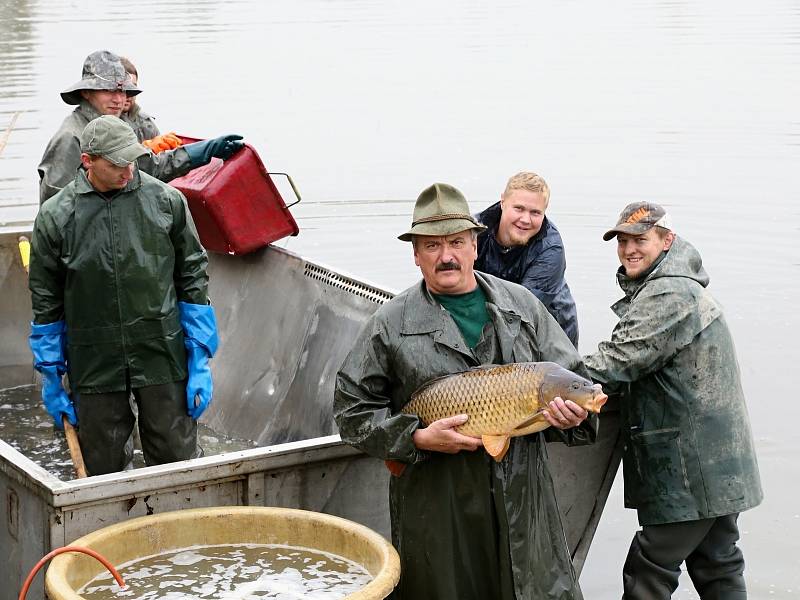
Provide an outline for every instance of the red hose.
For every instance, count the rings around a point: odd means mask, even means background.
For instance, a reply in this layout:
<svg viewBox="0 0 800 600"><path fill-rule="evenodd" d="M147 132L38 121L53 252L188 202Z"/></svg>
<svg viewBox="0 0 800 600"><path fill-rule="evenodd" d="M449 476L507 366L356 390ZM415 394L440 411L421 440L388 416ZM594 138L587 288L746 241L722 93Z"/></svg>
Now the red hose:
<svg viewBox="0 0 800 600"><path fill-rule="evenodd" d="M49 560L59 554L67 552L81 552L91 556L99 561L106 567L116 580L120 587L124 587L125 583L113 565L105 558L95 551L87 548L75 546L68 546L55 549L38 561L27 577L20 592L19 600L24 600L28 590L32 582L34 577L41 567Z"/></svg>

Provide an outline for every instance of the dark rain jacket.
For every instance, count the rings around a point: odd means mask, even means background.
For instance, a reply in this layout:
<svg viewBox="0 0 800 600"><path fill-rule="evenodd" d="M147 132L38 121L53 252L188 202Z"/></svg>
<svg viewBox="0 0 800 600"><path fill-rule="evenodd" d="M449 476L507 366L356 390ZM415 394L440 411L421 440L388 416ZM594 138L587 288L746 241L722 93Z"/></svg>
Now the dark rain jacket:
<svg viewBox="0 0 800 600"><path fill-rule="evenodd" d="M706 289L709 281L697 249L678 236L661 261L644 277L632 280L618 271L618 281L626 295L611 307L620 319L609 340L600 344L596 353L584 359L593 380L603 383L604 391L622 393L622 429L625 440L623 463L626 507L635 508L642 526L701 519L740 512L758 505L762 499L760 480L734 345L720 307Z"/></svg>
<svg viewBox="0 0 800 600"><path fill-rule="evenodd" d="M547 308L561 326L577 349L579 335L576 305L565 279L566 262L564 247L561 236L554 224L545 217L540 230L526 245L507 249L500 245L496 238L496 234L501 214L501 208L499 202L476 215L477 219L488 228L478 236L478 257L475 263L475 269L524 286L532 292Z"/></svg>
<svg viewBox="0 0 800 600"><path fill-rule="evenodd" d="M552 360L571 370L583 371L579 355L544 306L522 287L479 272L475 274L486 296L490 320L475 351L468 348L453 318L432 297L422 281L383 305L366 323L338 374L333 411L343 440L372 456L408 463L402 476L390 478L390 506L393 542L401 557L401 580L394 597L403 600L582 599L560 519L553 483L547 464L546 438L574 444L593 443L598 427L594 414L579 427L564 432L550 428L541 433L511 439L508 455L498 464L483 450L453 454L418 451L411 438L421 421L415 416L400 413L414 391L432 378L467 370L480 364Z"/></svg>
<svg viewBox="0 0 800 600"><path fill-rule="evenodd" d="M65 319L67 327L67 358L71 385L80 393L100 393L126 390L126 368L134 388L181 380L187 377L186 357L177 301L207 305L207 256L199 241L184 198L177 190L137 170L128 185L110 200L97 193L89 182L84 170L80 169L74 181L41 207L34 224L32 239L29 283L35 324L45 324Z"/></svg>
<svg viewBox="0 0 800 600"><path fill-rule="evenodd" d="M161 134L153 117L141 110L138 104L134 104L128 112L123 114L122 119L129 124L136 134L140 141L151 139Z"/></svg>
<svg viewBox="0 0 800 600"><path fill-rule="evenodd" d="M74 179L81 164L80 135L88 123L101 115L87 102L83 100L65 119L59 129L49 142L38 167L40 182L40 204L54 195ZM149 153L136 160L140 169L163 181L168 181L188 173L191 168L188 154L182 147L157 154Z"/></svg>

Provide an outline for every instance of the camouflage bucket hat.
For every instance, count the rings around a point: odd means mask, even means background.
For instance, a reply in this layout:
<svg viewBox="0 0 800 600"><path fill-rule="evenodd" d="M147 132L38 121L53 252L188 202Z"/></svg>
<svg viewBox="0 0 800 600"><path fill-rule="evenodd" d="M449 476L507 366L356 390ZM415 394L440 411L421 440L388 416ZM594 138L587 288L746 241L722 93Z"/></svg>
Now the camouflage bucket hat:
<svg viewBox="0 0 800 600"><path fill-rule="evenodd" d="M670 230L672 229L669 218L664 208L658 204L646 202L637 202L627 205L620 215L615 227L607 231L603 236L603 240L607 241L614 237L619 233L638 235L649 231L652 227L657 226Z"/></svg>
<svg viewBox="0 0 800 600"><path fill-rule="evenodd" d="M471 229L481 231L487 228L477 222L469 213L469 208L466 200L462 193L454 187L443 183L436 183L423 190L416 201L413 214L413 220L411 229L397 238L403 241L411 241L413 235L445 236Z"/></svg>
<svg viewBox="0 0 800 600"><path fill-rule="evenodd" d="M82 79L62 92L61 96L64 102L71 105L78 105L81 100L80 90L123 90L130 96L138 94L142 91L133 83L117 55L111 52L103 50L91 53L84 61L82 75Z"/></svg>
<svg viewBox="0 0 800 600"><path fill-rule="evenodd" d="M122 167L128 166L140 156L148 154L149 150L138 142L138 138L129 125L117 117L110 115L104 115L93 120L85 127L80 137L81 151L91 155L101 156L117 166Z"/></svg>

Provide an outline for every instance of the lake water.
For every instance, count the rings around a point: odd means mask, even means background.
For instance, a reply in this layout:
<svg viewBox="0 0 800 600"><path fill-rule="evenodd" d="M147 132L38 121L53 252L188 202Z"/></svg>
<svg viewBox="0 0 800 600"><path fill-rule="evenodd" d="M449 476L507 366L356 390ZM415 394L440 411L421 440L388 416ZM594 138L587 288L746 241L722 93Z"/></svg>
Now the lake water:
<svg viewBox="0 0 800 600"><path fill-rule="evenodd" d="M649 199L667 206L677 231L699 248L736 340L766 495L765 503L740 518L751 598L800 597L800 441L793 373L798 364L800 254L798 179L800 150L800 7L795 0L740 1L498 2L228 1L57 2L4 0L0 7L0 137L19 111L0 162L0 229L30 222L37 208L37 165L45 144L69 110L58 93L79 79L83 58L93 50L108 48L133 59L140 71L140 103L164 130L202 138L237 131L255 145L269 170L290 172L304 197L293 210L302 232L278 245L397 291L419 279L409 245L395 239L408 227L414 199L430 182L443 181L460 187L476 211L495 201L509 176L522 169L540 172L553 190L548 214L561 230L567 247L568 279L579 307L582 352L590 353L616 322L608 306L620 296L613 275L617 265L614 245L599 239L626 203ZM620 597L621 567L636 521L634 512L622 509L621 484L616 482L581 579L587 599ZM697 598L684 577L677 598Z"/></svg>

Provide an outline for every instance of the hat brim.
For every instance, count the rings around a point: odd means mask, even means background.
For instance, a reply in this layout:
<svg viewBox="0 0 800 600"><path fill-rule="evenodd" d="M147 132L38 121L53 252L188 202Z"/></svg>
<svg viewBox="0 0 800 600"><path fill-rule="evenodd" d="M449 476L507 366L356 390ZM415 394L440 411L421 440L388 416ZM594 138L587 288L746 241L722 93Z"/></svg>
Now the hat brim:
<svg viewBox="0 0 800 600"><path fill-rule="evenodd" d="M126 167L135 161L141 156L148 154L149 150L144 146L138 143L131 144L131 145L109 153L100 155L101 156L113 164L120 167Z"/></svg>
<svg viewBox="0 0 800 600"><path fill-rule="evenodd" d="M397 238L402 241L412 241L412 236L416 235L435 236L446 236L472 229L478 230L478 232L486 230L486 226L477 223L468 219L447 219L445 220L420 223L414 226L408 231Z"/></svg>
<svg viewBox="0 0 800 600"><path fill-rule="evenodd" d="M635 223L633 224L625 224L619 225L609 230L603 234L603 240L608 241L613 238L619 233L634 235L640 235L647 232L655 226L654 224L644 223Z"/></svg>
<svg viewBox="0 0 800 600"><path fill-rule="evenodd" d="M113 91L119 88L115 85L110 85L110 82L94 78L83 79L69 87L60 93L62 100L69 105L79 105L82 98L80 92L84 90L102 90ZM134 85L126 83L121 89L129 96L135 96L143 91Z"/></svg>

